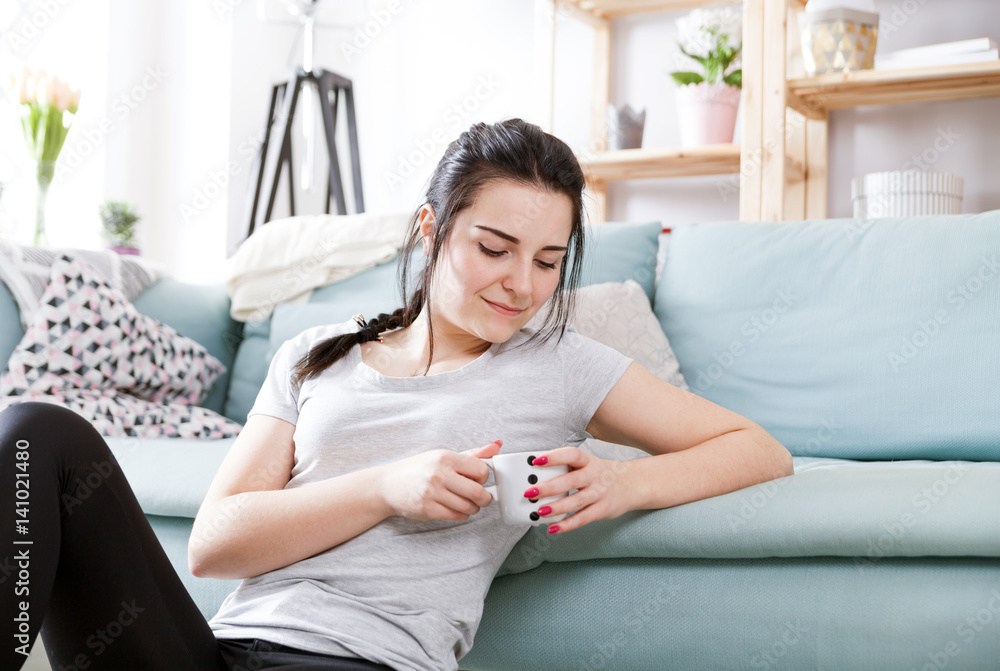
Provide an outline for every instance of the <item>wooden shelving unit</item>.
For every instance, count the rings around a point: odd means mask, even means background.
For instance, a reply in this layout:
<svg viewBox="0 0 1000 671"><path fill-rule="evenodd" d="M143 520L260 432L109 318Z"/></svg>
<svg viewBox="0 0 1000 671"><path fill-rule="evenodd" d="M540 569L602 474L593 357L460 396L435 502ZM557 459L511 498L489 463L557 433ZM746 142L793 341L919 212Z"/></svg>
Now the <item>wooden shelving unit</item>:
<svg viewBox="0 0 1000 671"><path fill-rule="evenodd" d="M592 181L604 182L633 179L738 173L740 168L740 149L738 145L728 144L718 144L692 149L656 149L644 148L597 152L590 155L578 157L584 170Z"/></svg>
<svg viewBox="0 0 1000 671"><path fill-rule="evenodd" d="M536 0L536 52L541 56L537 94L548 114L546 130L551 131L556 11L564 12L593 26L595 33L591 151L579 157L595 199L590 221L605 221L607 184L616 180L740 173L740 219L746 221L767 220L818 219L827 217L828 128L829 110L859 106L969 99L1000 96L1000 63L984 63L890 71L865 71L789 79L788 39L798 41L797 13L804 8L806 0L743 0L743 38L742 145L713 145L693 150L650 148L605 152L605 116L610 90L611 21L617 17L648 12L673 11L734 3L730 0Z"/></svg>
<svg viewBox="0 0 1000 671"><path fill-rule="evenodd" d="M810 78L792 79L788 82L790 99L793 104L806 110L848 108L862 105L889 104L984 98L1000 95L1000 63L990 62L961 65L887 71L870 70L841 75L823 75Z"/></svg>
<svg viewBox="0 0 1000 671"><path fill-rule="evenodd" d="M734 174L741 172L741 167L761 160L750 155L753 149L733 144L709 146L695 149L651 148L606 152L606 111L610 98L611 21L618 17L642 13L687 10L699 7L734 4L732 0L536 0L536 52L540 54L543 62L538 70L539 76L538 94L548 112L548 131L552 128L552 94L555 30L554 13L558 11L575 17L594 28L594 46L592 115L590 152L579 157L592 195L589 221L605 222L607 209L607 186L610 181L633 179ZM789 158L782 166L782 179L801 182L805 172L804 162ZM759 91L749 94L744 74L743 99L744 117L749 103L759 97ZM744 45L747 43L748 21L744 18ZM743 60L746 71L747 57L744 52ZM806 0L790 0L801 5ZM743 197L744 187L741 191L741 214Z"/></svg>

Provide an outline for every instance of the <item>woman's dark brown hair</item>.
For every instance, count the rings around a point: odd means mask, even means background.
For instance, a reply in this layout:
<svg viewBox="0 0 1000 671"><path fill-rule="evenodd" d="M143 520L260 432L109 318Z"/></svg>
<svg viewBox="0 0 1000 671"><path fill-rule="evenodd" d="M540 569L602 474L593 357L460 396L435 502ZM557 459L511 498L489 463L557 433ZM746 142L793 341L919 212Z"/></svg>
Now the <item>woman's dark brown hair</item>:
<svg viewBox="0 0 1000 671"><path fill-rule="evenodd" d="M572 226L567 257L572 259L568 276L566 260L561 264L559 282L553 296L553 303L540 328L525 344L540 338L545 343L557 330L562 338L581 274L584 250L583 205L584 174L569 145L532 124L516 118L492 124L476 123L450 143L430 178L424 202L433 208L435 227L431 249L417 280L415 292L408 294L409 269L412 253L421 240L419 206L411 216L397 265L397 277L404 306L392 312L379 314L356 332L331 337L315 345L294 367L295 384L319 374L349 352L355 345L376 338L379 332L410 326L425 305L431 317L430 289L432 277L440 255L459 213L472 206L479 191L492 180L504 180L567 196L572 204ZM425 376L433 358L433 330L429 325L430 353Z"/></svg>

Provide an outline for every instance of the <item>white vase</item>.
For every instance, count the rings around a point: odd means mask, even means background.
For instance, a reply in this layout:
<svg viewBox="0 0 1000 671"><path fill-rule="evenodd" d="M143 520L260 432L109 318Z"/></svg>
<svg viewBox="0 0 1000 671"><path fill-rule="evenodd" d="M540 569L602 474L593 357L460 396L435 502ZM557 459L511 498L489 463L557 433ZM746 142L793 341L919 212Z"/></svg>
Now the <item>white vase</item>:
<svg viewBox="0 0 1000 671"><path fill-rule="evenodd" d="M719 83L702 82L678 87L676 99L682 147L689 148L710 144L731 143L734 137L735 125L741 94L740 87Z"/></svg>

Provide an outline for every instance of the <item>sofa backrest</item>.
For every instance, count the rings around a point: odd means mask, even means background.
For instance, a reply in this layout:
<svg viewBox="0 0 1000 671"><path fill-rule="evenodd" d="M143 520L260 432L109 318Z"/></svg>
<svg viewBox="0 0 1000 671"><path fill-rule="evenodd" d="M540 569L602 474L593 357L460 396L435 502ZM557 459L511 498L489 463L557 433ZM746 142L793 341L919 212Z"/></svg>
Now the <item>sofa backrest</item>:
<svg viewBox="0 0 1000 671"><path fill-rule="evenodd" d="M239 349L224 414L235 421L244 422L265 379L271 358L284 341L313 326L344 321L361 312L368 320L381 312L391 312L402 305L396 285L396 259L342 281L314 290L306 304L285 303L278 305L268 321L248 322ZM661 223L657 222L640 223L608 223L587 228L581 286L606 282L633 279L639 283L652 302Z"/></svg>
<svg viewBox="0 0 1000 671"><path fill-rule="evenodd" d="M840 219L802 222L716 223L673 228L668 255L656 291L654 310L669 339L691 390L762 425L795 455L860 459L943 459L1000 460L1000 210L982 214L873 220Z"/></svg>
<svg viewBox="0 0 1000 671"><path fill-rule="evenodd" d="M2 370L6 370L6 364L17 345L23 337L24 331L20 322L18 306L13 296L4 282L0 282L0 355L2 363Z"/></svg>

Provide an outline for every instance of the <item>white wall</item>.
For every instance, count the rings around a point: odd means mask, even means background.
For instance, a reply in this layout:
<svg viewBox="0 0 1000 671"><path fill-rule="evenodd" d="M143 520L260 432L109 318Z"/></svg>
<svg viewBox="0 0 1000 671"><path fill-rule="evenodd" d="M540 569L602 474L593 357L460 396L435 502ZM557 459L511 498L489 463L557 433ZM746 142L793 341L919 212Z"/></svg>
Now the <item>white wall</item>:
<svg viewBox="0 0 1000 671"><path fill-rule="evenodd" d="M62 246L100 247L97 205L107 197L134 201L145 218L138 237L145 255L165 263L180 280L209 283L221 281L224 261L243 237L252 158L261 139L272 83L285 78L302 59L295 28L259 22L254 0L89 0L66 3L20 54L11 50L8 37L33 6L5 2L0 10L0 69L26 55L32 63L75 71L82 79L85 100L64 151L82 147L103 119L113 128L99 137L90 156L51 189L50 238ZM315 64L352 78L355 87L366 209L373 213L415 208L427 178L447 144L472 123L519 116L540 123L534 88L534 0L398 0L369 0L364 39L355 29L318 29ZM965 177L965 212L1000 208L1000 195L990 181L996 173L1000 134L994 130L1000 99L838 110L831 118L830 214L850 216L850 178L864 172L899 168L950 129L954 140L932 165ZM613 25L612 101L647 107L645 147L677 145L674 85L667 72L676 67L675 13L621 18ZM665 226L738 217L738 197L721 188L722 177L617 182L609 189L609 220L662 220ZM876 0L884 21L879 49L891 50L926 43L982 36L1000 39L1000 4L992 0ZM558 15L554 132L580 152L588 148L592 33L585 24ZM0 104L0 181L12 182L0 201L0 235L30 241L31 203L24 148L12 106ZM320 211L326 167L317 157L318 188L299 203L301 212ZM349 207L351 199L344 116L338 123ZM274 216L288 213L283 183ZM304 152L296 134L296 165ZM900 18L886 31L886 17ZM167 73L155 82L149 72Z"/></svg>
<svg viewBox="0 0 1000 671"><path fill-rule="evenodd" d="M139 245L145 255L165 264L181 280L206 283L218 281L220 262L225 256L225 224L227 215L225 180L212 177L225 174L229 142L230 93L233 83L231 26L216 3L195 0L143 2L112 0L109 88L113 110L119 118L127 114L121 130L108 137L109 153L106 169L109 198L120 198L136 202L144 219L139 231Z"/></svg>

